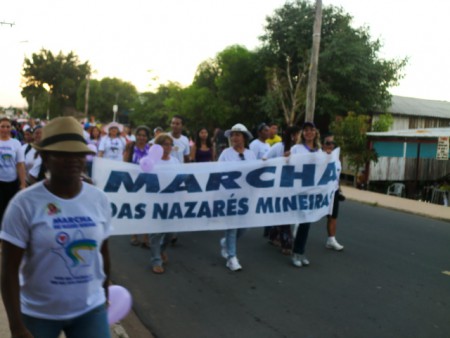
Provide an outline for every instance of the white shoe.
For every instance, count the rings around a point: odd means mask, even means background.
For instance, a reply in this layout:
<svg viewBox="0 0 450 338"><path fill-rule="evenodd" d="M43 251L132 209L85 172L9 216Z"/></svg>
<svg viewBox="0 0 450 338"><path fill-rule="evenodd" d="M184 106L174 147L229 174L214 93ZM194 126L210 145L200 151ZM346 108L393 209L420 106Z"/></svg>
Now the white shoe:
<svg viewBox="0 0 450 338"><path fill-rule="evenodd" d="M296 254L294 253L291 260L293 265L297 267L302 267L302 264L301 259L299 254Z"/></svg>
<svg viewBox="0 0 450 338"><path fill-rule="evenodd" d="M334 237L332 238L328 238L328 239L325 246L326 248L331 249L337 251L342 251L344 248L344 246L340 245Z"/></svg>
<svg viewBox="0 0 450 338"><path fill-rule="evenodd" d="M236 256L235 256L228 259L226 265L231 271L237 271L242 270L242 266L240 265L238 260Z"/></svg>
<svg viewBox="0 0 450 338"><path fill-rule="evenodd" d="M310 263L308 259L303 255L297 254L294 253L292 256L292 264L297 267L308 266L310 265Z"/></svg>
<svg viewBox="0 0 450 338"><path fill-rule="evenodd" d="M226 259L228 259L228 253L226 247L226 240L227 239L223 238L220 240L221 250L221 256Z"/></svg>

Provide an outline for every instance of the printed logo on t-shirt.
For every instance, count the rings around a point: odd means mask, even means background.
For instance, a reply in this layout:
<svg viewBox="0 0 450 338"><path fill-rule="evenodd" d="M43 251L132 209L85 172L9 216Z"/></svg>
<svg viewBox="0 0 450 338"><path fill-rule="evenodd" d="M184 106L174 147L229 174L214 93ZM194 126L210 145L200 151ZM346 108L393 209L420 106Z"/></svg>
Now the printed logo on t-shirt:
<svg viewBox="0 0 450 338"><path fill-rule="evenodd" d="M52 249L52 252L60 257L63 261L66 268L70 274L71 277L54 276L51 282L54 284L64 285L69 284L86 283L92 280L92 274L87 272L91 270L92 265L95 261L97 242L92 239L85 238L81 230L78 230L73 235L73 239L68 232L62 231L57 232L55 239L58 246L57 248Z"/></svg>
<svg viewBox="0 0 450 338"><path fill-rule="evenodd" d="M47 214L50 215L55 215L60 213L61 211L59 207L55 204L53 203L49 203L46 208L47 210Z"/></svg>

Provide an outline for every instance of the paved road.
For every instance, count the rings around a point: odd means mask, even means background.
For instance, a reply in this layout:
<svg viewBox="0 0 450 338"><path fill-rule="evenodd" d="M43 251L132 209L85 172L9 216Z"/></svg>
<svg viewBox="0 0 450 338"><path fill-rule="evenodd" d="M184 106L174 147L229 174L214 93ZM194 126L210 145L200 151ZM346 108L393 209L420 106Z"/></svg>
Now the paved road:
<svg viewBox="0 0 450 338"><path fill-rule="evenodd" d="M239 242L239 257L244 270L235 274L227 270L219 253L220 232L198 232L180 234L180 245L169 250L170 262L165 275L157 276L149 271L149 254L147 250L130 246L128 236L112 237L111 244L114 283L126 286L132 293L135 300L134 308L139 318L157 338L276 337L450 337L450 276L446 272L450 273L450 223L346 200L342 207L338 227L338 238L346 247L342 254L324 249L325 223L321 221L312 227L307 249L312 266L299 269L291 266L289 260L263 239L261 229L252 229Z"/></svg>

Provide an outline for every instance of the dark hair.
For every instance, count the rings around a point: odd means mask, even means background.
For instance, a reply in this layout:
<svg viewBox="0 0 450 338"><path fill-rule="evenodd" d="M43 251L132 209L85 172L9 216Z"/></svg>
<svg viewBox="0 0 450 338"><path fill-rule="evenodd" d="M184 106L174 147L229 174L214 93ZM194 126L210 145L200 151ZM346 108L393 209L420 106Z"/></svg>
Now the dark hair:
<svg viewBox="0 0 450 338"><path fill-rule="evenodd" d="M185 120L184 117L183 117L180 115L176 114L172 116L172 120L173 118L180 119L183 125L185 124Z"/></svg>
<svg viewBox="0 0 450 338"><path fill-rule="evenodd" d="M137 127L136 126L135 135L140 131L144 131L145 132L148 139L150 139L150 133L151 133L149 128L148 127L144 125L141 125Z"/></svg>
<svg viewBox="0 0 450 338"><path fill-rule="evenodd" d="M201 142L200 137L199 135L202 130L206 130L208 132L208 136L206 139L206 144L208 148L212 148L212 144L211 140L209 136L209 133L206 127L204 127L199 129L198 129L195 136L195 144L197 149L200 149L201 147Z"/></svg>
<svg viewBox="0 0 450 338"><path fill-rule="evenodd" d="M284 132L282 137L282 141L284 145L284 151L289 151L291 148L295 143L292 139L292 136L300 132L300 127L299 127L295 125L294 126L290 126L286 128Z"/></svg>
<svg viewBox="0 0 450 338"><path fill-rule="evenodd" d="M323 135L322 136L322 144L326 138L334 136L334 134L330 132L328 132Z"/></svg>
<svg viewBox="0 0 450 338"><path fill-rule="evenodd" d="M92 141L93 137L93 132L96 128L99 132L98 139L102 138L101 137L101 131L99 127L95 125L93 127L92 125L89 135L90 135L89 137Z"/></svg>

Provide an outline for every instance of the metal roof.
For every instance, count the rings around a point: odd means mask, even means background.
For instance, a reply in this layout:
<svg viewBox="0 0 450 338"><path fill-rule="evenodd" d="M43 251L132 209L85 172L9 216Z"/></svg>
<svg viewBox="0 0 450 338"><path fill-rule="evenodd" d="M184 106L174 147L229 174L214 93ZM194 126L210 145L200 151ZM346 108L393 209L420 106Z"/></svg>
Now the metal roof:
<svg viewBox="0 0 450 338"><path fill-rule="evenodd" d="M366 135L374 137L393 137L416 138L431 138L446 137L450 137L450 128L423 128L419 129L395 130L384 132L368 132Z"/></svg>
<svg viewBox="0 0 450 338"><path fill-rule="evenodd" d="M388 113L394 114L411 116L430 117L443 118L450 119L450 102L444 101L431 100L407 97L399 96L392 96L392 101L391 105L387 110Z"/></svg>

